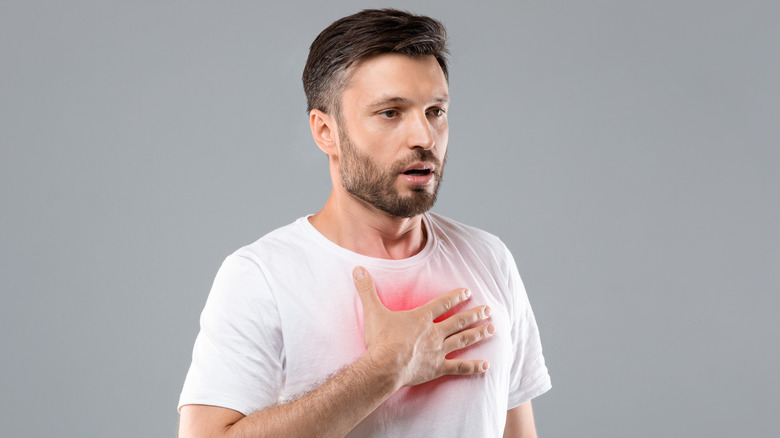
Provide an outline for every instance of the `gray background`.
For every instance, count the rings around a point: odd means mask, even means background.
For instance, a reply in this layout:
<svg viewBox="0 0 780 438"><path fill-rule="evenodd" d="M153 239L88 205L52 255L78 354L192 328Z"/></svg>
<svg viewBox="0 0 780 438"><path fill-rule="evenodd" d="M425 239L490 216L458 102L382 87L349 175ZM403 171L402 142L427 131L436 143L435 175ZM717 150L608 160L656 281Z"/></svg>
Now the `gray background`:
<svg viewBox="0 0 780 438"><path fill-rule="evenodd" d="M534 402L539 430L546 437L645 437L778 436L779 369L780 215L780 127L780 7L773 1L667 1L385 2L341 1L267 4L247 1L0 1L0 207L0 343L0 424L2 436L129 437L174 436L177 422L176 402L189 362L200 313L217 268L227 254L267 232L321 207L330 189L325 159L310 138L299 78L311 40L331 21L367 6L392 5L439 17L449 26L452 55L449 168L436 211L500 235L515 253L538 319L554 389Z"/></svg>

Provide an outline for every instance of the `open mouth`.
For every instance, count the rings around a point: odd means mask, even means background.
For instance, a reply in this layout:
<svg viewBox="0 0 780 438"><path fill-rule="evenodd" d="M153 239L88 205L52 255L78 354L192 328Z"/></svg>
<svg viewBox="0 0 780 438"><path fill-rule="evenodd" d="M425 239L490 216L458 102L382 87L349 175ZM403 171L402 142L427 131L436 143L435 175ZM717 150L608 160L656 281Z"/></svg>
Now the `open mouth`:
<svg viewBox="0 0 780 438"><path fill-rule="evenodd" d="M423 176L427 175L431 173L431 169L427 169L423 168L425 169L410 169L402 173L406 175L417 176Z"/></svg>

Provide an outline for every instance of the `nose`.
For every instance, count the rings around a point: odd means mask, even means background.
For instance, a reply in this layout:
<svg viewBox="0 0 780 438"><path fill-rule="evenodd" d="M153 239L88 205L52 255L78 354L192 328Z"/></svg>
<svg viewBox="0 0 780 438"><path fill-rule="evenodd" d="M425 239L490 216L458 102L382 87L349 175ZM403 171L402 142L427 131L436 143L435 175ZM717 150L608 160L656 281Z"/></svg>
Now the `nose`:
<svg viewBox="0 0 780 438"><path fill-rule="evenodd" d="M410 120L410 125L408 128L408 145L411 149L416 148L431 149L434 147L435 143L433 128L425 113L421 112Z"/></svg>

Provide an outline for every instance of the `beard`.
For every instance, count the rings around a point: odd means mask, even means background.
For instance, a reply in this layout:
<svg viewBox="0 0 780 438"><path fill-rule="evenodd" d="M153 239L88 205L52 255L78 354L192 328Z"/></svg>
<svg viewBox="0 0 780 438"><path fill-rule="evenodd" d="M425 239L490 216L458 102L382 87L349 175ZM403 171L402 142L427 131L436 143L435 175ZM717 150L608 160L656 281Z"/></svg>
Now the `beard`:
<svg viewBox="0 0 780 438"><path fill-rule="evenodd" d="M430 210L436 201L439 187L443 177L443 168L446 163L446 152L442 163L436 158L431 150L419 148L412 149L412 153L407 159L399 161L384 169L367 155L360 153L352 142L344 129L339 128L339 137L341 145L340 170L342 183L346 191L359 199L380 210L392 216L400 218L410 218ZM432 162L435 166L433 186L412 185L410 193L402 195L396 186L399 175L409 166L420 161Z"/></svg>

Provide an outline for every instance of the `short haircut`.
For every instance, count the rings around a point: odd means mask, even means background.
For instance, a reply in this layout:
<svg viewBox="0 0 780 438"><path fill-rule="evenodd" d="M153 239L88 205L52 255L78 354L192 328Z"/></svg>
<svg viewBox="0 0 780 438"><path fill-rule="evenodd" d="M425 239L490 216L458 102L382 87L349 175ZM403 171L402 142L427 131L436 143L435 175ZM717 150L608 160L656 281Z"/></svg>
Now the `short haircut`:
<svg viewBox="0 0 780 438"><path fill-rule="evenodd" d="M441 22L430 17L417 15L394 9L368 9L337 20L321 32L311 45L308 58L302 76L304 89L307 99L307 113L316 108L338 118L340 113L340 97L349 80L347 69L352 65L385 53L398 53L410 56L433 55L441 67L446 80L448 80L448 69L446 56L448 52L446 45L447 40L446 29Z"/></svg>

